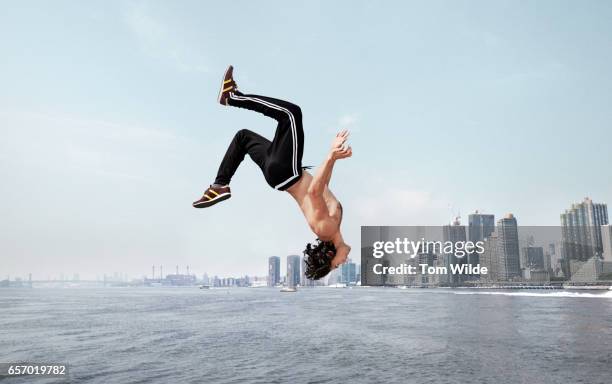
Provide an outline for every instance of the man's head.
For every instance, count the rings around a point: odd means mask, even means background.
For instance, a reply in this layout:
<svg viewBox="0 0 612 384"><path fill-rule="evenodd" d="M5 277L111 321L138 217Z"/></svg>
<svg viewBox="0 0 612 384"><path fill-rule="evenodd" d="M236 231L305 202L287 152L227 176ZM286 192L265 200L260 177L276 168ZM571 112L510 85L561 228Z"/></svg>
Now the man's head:
<svg viewBox="0 0 612 384"><path fill-rule="evenodd" d="M333 242L329 241L322 241L317 239L315 244L308 243L304 252L306 268L305 274L308 279L317 280L327 275L332 270L332 261L336 254L336 248Z"/></svg>

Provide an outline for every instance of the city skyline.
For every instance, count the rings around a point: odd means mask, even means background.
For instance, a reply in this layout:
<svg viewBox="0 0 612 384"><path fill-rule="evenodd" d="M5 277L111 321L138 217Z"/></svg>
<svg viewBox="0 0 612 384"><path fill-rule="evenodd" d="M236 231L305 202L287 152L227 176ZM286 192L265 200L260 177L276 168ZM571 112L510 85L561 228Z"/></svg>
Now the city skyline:
<svg viewBox="0 0 612 384"><path fill-rule="evenodd" d="M365 285L455 286L492 285L503 283L515 284L590 283L612 280L612 230L608 218L608 208L606 203L596 202L587 196L580 202L575 202L560 214L560 226L520 226L514 213L507 213L496 221L494 215L477 212L469 215L469 225L462 225L458 216L451 223L441 227L409 226L362 226L361 255L362 274L366 277ZM442 242L451 244L453 250L459 243L476 245L481 251L473 251L460 256L442 250ZM387 243L394 244L403 239L404 243L418 241L421 245L411 253L407 251L387 251ZM428 266L439 272L403 272L407 269L420 266ZM467 267L469 272L452 273L455 266ZM482 267L486 272L472 272L470 266ZM380 272L382 268L393 268L391 272ZM380 248L374 248L384 244L385 251L381 253ZM402 272L393 272L399 267ZM440 244L438 252L434 246ZM432 251L429 244L434 244Z"/></svg>
<svg viewBox="0 0 612 384"><path fill-rule="evenodd" d="M513 226L517 227L516 219L512 213L505 214L503 218L497 220L497 224L490 225L494 222L495 214L487 213L477 210L472 213L468 214L468 225L461 224L461 216L455 216L452 220L450 224L441 225L445 239L456 241L464 238L474 242L483 240L488 238L496 242L498 239L497 229L502 227L507 222L512 222ZM560 226L562 237L565 232L563 232L564 225L569 220L565 219L569 212L574 212L578 209L589 212L593 215L597 215L597 222L591 221L590 226L594 225L602 228L598 231L599 253L604 258L604 248L612 250L612 235L604 235L604 227L612 234L608 220L607 203L594 203L590 197L585 197L582 202L576 203L571 203L571 207L560 213L561 221ZM230 275L225 275L211 272L207 270L192 273L195 275L210 274L216 276L233 278L237 276L269 276L271 268L275 268L278 278L272 286L276 285L282 281L280 277L285 275L282 272L281 256L268 256L268 264L267 273L254 273L247 271ZM146 273L129 274L123 271L113 270L95 274L95 279L93 275L87 275L83 280L100 280L100 276L130 275L129 279L137 279L148 277ZM512 269L511 275L518 275L516 270L519 259L523 257L522 252L519 256L520 250L514 249L511 257ZM61 280L61 276L82 275L79 271L63 271L55 274L53 279ZM186 274L189 274L189 265L181 266L177 264L169 264L176 269L176 274L179 274L179 267L186 269ZM478 257L472 259L473 254L463 262L472 263L478 263ZM22 279L32 272L29 271L16 274L15 277ZM595 209L582 208L584 204L593 204ZM304 256L292 255L288 255L284 257L295 257L302 261ZM612 263L612 251L605 254ZM294 278L300 282L304 282L304 276ZM162 274L163 264L159 264L159 273ZM48 280L51 275L42 273L39 277L46 276ZM4 276L0 276L0 279L8 278L9 273ZM153 275L155 272L157 266L153 265ZM581 240L580 244L585 244L587 240ZM584 228L580 232L584 238ZM508 272L504 272L505 276L508 277ZM608 243L604 243L603 240L608 240ZM463 228L463 232L457 230ZM445 263L451 263L448 259ZM494 234L492 238L488 235ZM285 261L285 268L288 264ZM298 268L298 273L302 268ZM588 257L583 259L587 261Z"/></svg>

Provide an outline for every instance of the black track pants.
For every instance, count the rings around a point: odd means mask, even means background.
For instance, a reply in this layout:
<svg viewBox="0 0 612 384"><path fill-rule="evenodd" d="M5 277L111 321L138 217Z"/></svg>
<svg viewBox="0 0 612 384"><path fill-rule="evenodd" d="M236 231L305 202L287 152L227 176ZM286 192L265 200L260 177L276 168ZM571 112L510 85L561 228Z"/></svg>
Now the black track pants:
<svg viewBox="0 0 612 384"><path fill-rule="evenodd" d="M246 154L260 167L268 184L272 187L279 190L285 190L298 181L302 173L302 160L304 139L301 110L298 106L289 102L268 97L253 95L246 95L237 91L230 94L228 101L229 105L259 112L276 120L278 125L272 142L257 133L245 129L238 131L231 142L221 163L216 177L215 184L225 185L229 184L233 176Z"/></svg>

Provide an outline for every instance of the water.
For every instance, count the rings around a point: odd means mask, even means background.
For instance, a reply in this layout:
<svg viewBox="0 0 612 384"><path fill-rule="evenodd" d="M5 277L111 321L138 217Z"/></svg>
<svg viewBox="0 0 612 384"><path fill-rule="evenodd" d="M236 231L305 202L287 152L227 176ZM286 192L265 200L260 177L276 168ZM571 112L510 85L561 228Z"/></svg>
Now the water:
<svg viewBox="0 0 612 384"><path fill-rule="evenodd" d="M610 383L612 368L612 293L526 292L502 292L367 288L343 289L322 288L301 290L296 293L281 293L276 289L225 289L159 288L53 289L0 289L0 361L69 362L71 383L476 383ZM59 379L10 378L3 381L13 383L49 383L64 382Z"/></svg>

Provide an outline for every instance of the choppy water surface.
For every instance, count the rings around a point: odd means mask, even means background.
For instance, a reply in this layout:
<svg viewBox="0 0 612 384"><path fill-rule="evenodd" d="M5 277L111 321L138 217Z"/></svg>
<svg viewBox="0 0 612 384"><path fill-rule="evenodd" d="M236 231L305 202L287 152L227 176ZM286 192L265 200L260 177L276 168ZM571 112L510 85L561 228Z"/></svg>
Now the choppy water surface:
<svg viewBox="0 0 612 384"><path fill-rule="evenodd" d="M35 289L0 289L0 361L69 362L72 383L409 383L610 383L612 368L612 293L530 292L501 292L366 288L344 289L321 288L303 289L296 293L281 293L275 289L120 288L90 289ZM12 383L61 382L57 379L10 378L3 381Z"/></svg>

